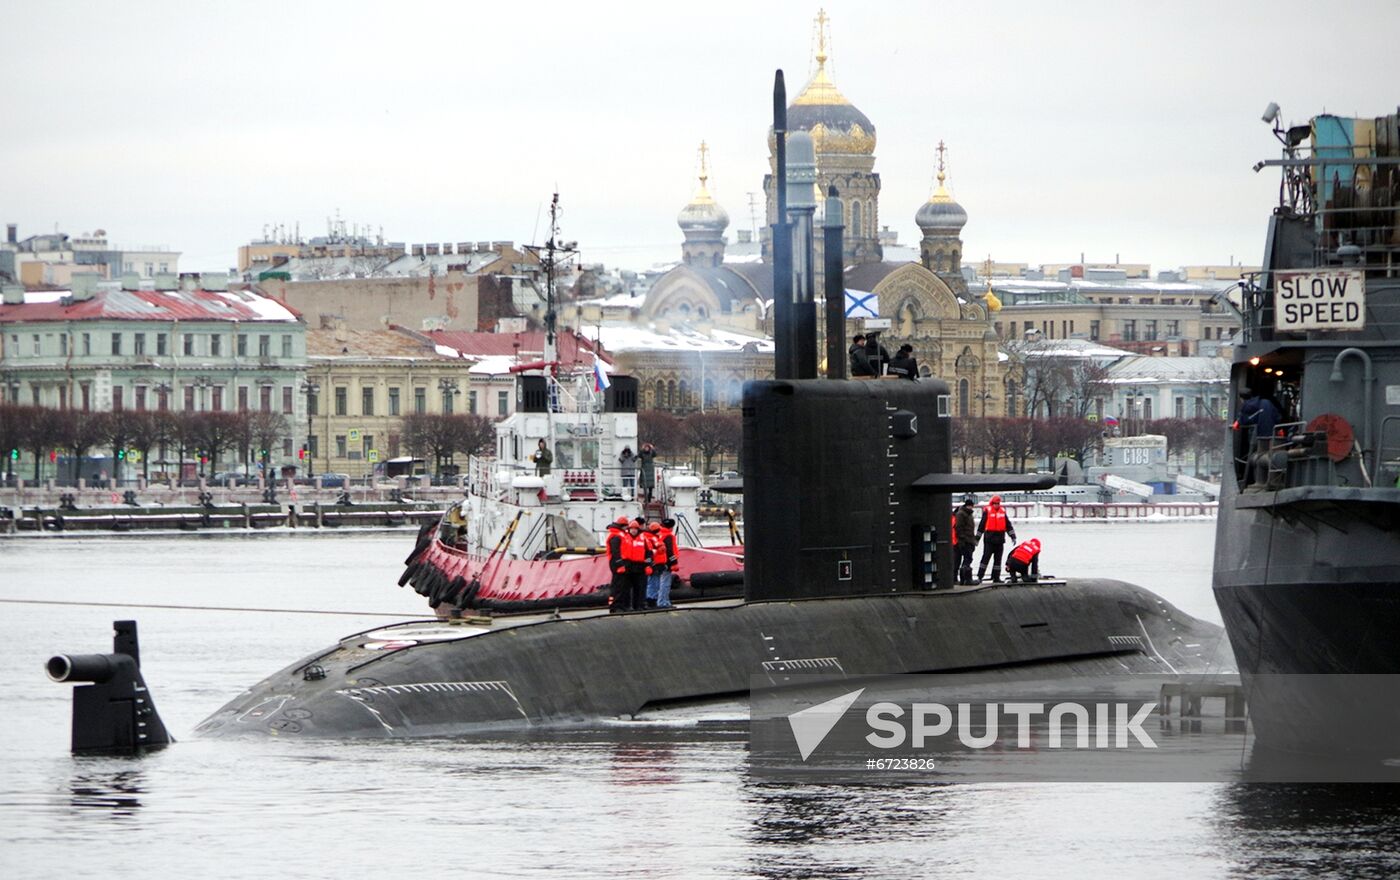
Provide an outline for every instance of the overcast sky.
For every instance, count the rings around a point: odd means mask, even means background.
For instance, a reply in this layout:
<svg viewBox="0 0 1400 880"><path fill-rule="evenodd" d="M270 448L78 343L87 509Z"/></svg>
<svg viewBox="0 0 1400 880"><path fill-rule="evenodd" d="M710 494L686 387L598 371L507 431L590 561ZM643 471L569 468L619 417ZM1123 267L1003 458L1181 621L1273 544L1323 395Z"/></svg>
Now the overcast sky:
<svg viewBox="0 0 1400 880"><path fill-rule="evenodd" d="M0 59L7 102L0 156L0 222L18 222L22 236L55 229L74 234L101 228L119 245L161 244L183 252L182 270L225 269L266 224L299 224L303 236L322 234L333 213L404 242L542 239L542 212L556 186L565 208L564 234L579 241L586 260L635 268L680 253L675 216L694 191L698 142L712 145L711 189L737 228L750 226L747 193L762 193L773 71L783 67L793 96L810 76L815 3L486 3L134 2L13 3L5 11L6 48ZM1277 150L1260 114L1270 100L1293 122L1320 112L1372 116L1395 111L1400 98L1400 2L1117 2L1093 3L829 2L833 80L877 127L881 224L898 230L902 244L918 241L913 215L930 194L939 138L949 143L950 188L971 216L964 233L966 259L1031 262L1123 260L1165 266L1259 260L1278 178L1250 167Z"/></svg>

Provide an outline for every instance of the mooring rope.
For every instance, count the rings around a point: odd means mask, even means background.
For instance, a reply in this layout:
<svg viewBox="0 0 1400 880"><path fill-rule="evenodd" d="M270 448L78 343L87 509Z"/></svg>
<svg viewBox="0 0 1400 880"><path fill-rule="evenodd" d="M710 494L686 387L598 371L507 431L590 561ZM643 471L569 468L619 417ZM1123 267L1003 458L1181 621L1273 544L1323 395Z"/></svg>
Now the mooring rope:
<svg viewBox="0 0 1400 880"><path fill-rule="evenodd" d="M11 604L72 606L178 610L217 611L292 614L311 614L374 617L387 617L403 620L415 619L412 614L381 612L369 612L333 610L234 607L230 606L208 606L138 603L94 602L55 600L36 600L0 598L0 603Z"/></svg>

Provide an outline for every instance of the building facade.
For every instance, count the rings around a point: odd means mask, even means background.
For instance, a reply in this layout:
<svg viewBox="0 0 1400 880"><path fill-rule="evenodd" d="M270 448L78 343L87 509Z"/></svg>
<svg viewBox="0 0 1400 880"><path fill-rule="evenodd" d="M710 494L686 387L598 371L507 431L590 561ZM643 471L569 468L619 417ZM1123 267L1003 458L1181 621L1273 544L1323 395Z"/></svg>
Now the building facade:
<svg viewBox="0 0 1400 880"><path fill-rule="evenodd" d="M308 362L307 368L308 402L305 420L297 427L314 472L347 474L357 478L374 473L378 464L406 453L401 444L404 417L413 414L449 414L471 411L469 402L490 392L473 384L470 361L438 352L430 340L402 330L357 330L341 326L330 329L317 329L307 332ZM513 399L509 379L501 387Z"/></svg>
<svg viewBox="0 0 1400 880"><path fill-rule="evenodd" d="M126 279L151 280L158 275L177 275L180 253L160 247L122 248L109 244L106 231L101 229L75 236L59 232L38 234L20 240L17 224L7 224L5 241L0 242L0 278L32 287L65 287L72 283L73 275L90 274L107 280Z"/></svg>
<svg viewBox="0 0 1400 880"><path fill-rule="evenodd" d="M305 327L296 313L254 293L227 290L222 277L182 279L180 286L94 282L89 278L71 291L26 291L14 285L5 288L0 310L0 389L6 402L83 411L261 412L283 417L288 427L267 452L270 465L295 465L298 457L291 428L305 417L302 387L306 366ZM224 461L213 462L214 468L240 465L231 449ZM169 461L173 471L182 463Z"/></svg>

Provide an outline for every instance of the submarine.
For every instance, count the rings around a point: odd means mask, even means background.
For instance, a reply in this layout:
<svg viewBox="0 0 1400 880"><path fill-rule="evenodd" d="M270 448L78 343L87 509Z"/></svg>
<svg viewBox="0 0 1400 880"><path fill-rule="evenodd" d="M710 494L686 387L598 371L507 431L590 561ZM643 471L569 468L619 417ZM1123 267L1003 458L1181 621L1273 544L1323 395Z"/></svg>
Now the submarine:
<svg viewBox="0 0 1400 880"><path fill-rule="evenodd" d="M1045 488L1054 477L952 474L950 387L940 379L846 378L841 202L830 190L821 223L826 283L819 300L814 289L815 158L809 134L786 131L786 98L781 70L773 91L779 189L777 221L773 226L775 287L775 379L747 383L742 394L744 532L743 595L624 613L582 608L402 623L354 634L298 660L239 695L195 727L199 737L441 737L502 729L573 725L641 715L653 709L747 696L753 687L782 687L793 680L874 678L904 673L955 674L992 671L1025 679L1103 674L1219 672L1229 650L1220 627L1190 617L1144 588L1104 579L1045 579L1027 584L956 586L950 525L954 495ZM819 377L818 315L825 308L827 375Z"/></svg>

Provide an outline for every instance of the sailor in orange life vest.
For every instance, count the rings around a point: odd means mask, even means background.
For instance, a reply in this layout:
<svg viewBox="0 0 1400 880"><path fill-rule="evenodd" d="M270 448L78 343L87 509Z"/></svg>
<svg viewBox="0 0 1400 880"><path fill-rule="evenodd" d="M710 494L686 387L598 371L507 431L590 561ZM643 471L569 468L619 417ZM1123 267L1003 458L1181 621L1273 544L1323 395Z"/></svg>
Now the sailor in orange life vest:
<svg viewBox="0 0 1400 880"><path fill-rule="evenodd" d="M619 516L614 522L609 524L606 545L608 553L611 576L609 605L611 613L633 610L630 606L630 581L623 553L623 543L629 539L626 530L630 520L625 516Z"/></svg>
<svg viewBox="0 0 1400 880"><path fill-rule="evenodd" d="M1028 583L1039 581L1039 560L1041 545L1038 539L1031 539L1016 546L1009 555L1007 562L1008 573L1010 582L1015 583L1019 581Z"/></svg>
<svg viewBox="0 0 1400 880"><path fill-rule="evenodd" d="M643 610L646 606L647 579L653 572L650 542L644 533L644 522L640 517L633 520L628 526L627 534L623 536L622 553L626 566L629 589L629 610Z"/></svg>
<svg viewBox="0 0 1400 880"><path fill-rule="evenodd" d="M1002 558L1007 535L1014 543L1016 539L1015 530L1001 504L1000 495L993 495L983 512L976 535L983 540L983 549L976 580L981 581L984 577L989 559L993 561L991 581L995 583L1001 583Z"/></svg>
<svg viewBox="0 0 1400 880"><path fill-rule="evenodd" d="M673 532L674 520L668 518L658 523L653 521L648 525L646 534L649 540L652 553L652 572L648 577L646 595L646 607L671 608L670 591L673 571L676 565L676 551Z"/></svg>
<svg viewBox="0 0 1400 880"><path fill-rule="evenodd" d="M974 496L966 495L962 504L953 515L952 526L952 541L955 553L957 581L961 585L969 585L973 584L972 571L973 557L977 540L977 535L973 515L975 500Z"/></svg>

